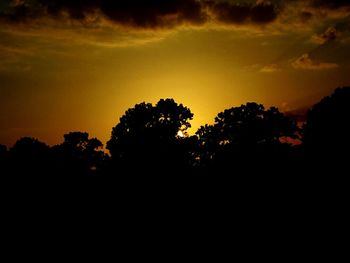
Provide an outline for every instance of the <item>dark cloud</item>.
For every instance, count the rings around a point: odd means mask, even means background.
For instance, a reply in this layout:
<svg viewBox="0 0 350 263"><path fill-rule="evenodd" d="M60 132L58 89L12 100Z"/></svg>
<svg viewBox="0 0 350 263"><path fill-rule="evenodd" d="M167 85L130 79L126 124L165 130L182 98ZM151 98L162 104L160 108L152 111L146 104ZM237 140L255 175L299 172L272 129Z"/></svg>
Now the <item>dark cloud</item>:
<svg viewBox="0 0 350 263"><path fill-rule="evenodd" d="M96 11L100 12L115 23L137 27L145 28L168 27L183 23L200 24L205 22L205 15L202 11L200 3L194 0L150 0L146 1L142 0L121 0L117 1L113 0L87 0L83 1L61 0L53 0L49 1L45 0L40 0L41 5L45 6L49 15L58 15L63 11L67 12L72 19L83 20L88 15Z"/></svg>
<svg viewBox="0 0 350 263"><path fill-rule="evenodd" d="M313 16L313 14L311 12L307 11L302 11L300 14L300 18L301 22L305 23L309 21Z"/></svg>
<svg viewBox="0 0 350 263"><path fill-rule="evenodd" d="M350 8L350 1L348 0L311 0L311 5L314 7L319 8L317 7L321 8L336 9L346 7Z"/></svg>
<svg viewBox="0 0 350 263"><path fill-rule="evenodd" d="M0 17L3 20L14 23L25 22L39 17L44 15L44 11L41 7L35 0L31 1L30 0L26 1L16 1L14 0L9 3L8 7L4 13Z"/></svg>
<svg viewBox="0 0 350 263"><path fill-rule="evenodd" d="M84 22L93 18L103 17L115 24L139 28L169 28L183 24L200 25L207 22L210 15L214 16L216 21L227 24L242 24L246 23L265 24L272 22L278 17L277 8L269 2L259 1L255 3L249 3L227 2L212 0L205 1L195 0L91 0L17 0L9 2L7 11L0 13L0 18L9 22L27 22L32 19L47 17L58 19L67 18L73 20Z"/></svg>
<svg viewBox="0 0 350 263"><path fill-rule="evenodd" d="M67 17L70 19L84 22L93 16L103 16L114 23L133 27L144 28L172 27L176 25L187 23L192 24L203 24L206 20L206 15L203 11L201 3L195 0L150 0L146 1L142 0L25 0L12 4L13 8L1 17L9 22L25 22L31 19L41 18L46 16L57 19Z"/></svg>
<svg viewBox="0 0 350 263"><path fill-rule="evenodd" d="M243 3L243 4L234 3L226 2L210 2L209 5L214 15L218 21L229 24L238 24L249 23L264 24L272 22L278 17L277 9L274 5L269 2L258 2L254 4Z"/></svg>

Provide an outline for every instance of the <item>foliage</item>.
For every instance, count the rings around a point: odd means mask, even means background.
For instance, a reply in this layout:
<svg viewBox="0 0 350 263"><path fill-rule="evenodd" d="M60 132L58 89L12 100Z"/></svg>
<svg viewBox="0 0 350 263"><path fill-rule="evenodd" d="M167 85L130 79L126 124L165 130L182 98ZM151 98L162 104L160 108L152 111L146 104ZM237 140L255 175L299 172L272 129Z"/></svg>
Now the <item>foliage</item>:
<svg viewBox="0 0 350 263"><path fill-rule="evenodd" d="M172 99L160 100L157 104L141 103L127 110L113 130L107 145L111 158L104 152L102 142L96 138L90 138L87 132L71 132L64 135L64 140L61 144L50 147L37 139L29 137L20 138L9 150L0 144L0 163L5 171L25 177L34 174L41 178L79 178L88 175L106 175L111 176L135 174L143 176L148 175L177 176L186 175L225 174L233 178L248 173L257 175L265 173L276 174L291 172L305 165L305 171L316 172L315 167L322 163L323 170L328 167L330 173L343 169L347 162L346 152L350 146L349 136L350 132L350 87L336 89L332 95L323 99L312 107L307 115L307 120L302 131L302 146L292 145L288 142L299 138L300 130L293 119L280 112L276 107L266 109L262 104L251 103L227 109L217 115L214 124L201 126L193 137L187 134L193 115L189 108L177 103Z"/></svg>
<svg viewBox="0 0 350 263"><path fill-rule="evenodd" d="M119 123L113 128L111 138L107 143L107 149L109 150L114 161L128 165L132 165L132 163L140 163L143 167L147 166L151 169L157 166L159 169L171 163L178 162L179 166L183 165L184 160L180 160L185 153L184 150L185 138L178 138L178 132L180 131L185 135L187 129L191 126L189 122L194 116L189 109L181 104L179 105L172 99L162 99L154 106L148 103L137 104L134 108L129 109L121 118Z"/></svg>
<svg viewBox="0 0 350 263"><path fill-rule="evenodd" d="M248 103L239 107L234 107L226 110L218 114L213 125L206 125L201 127L197 132L199 139L200 149L200 158L202 163L205 164L216 158L223 158L223 154L226 160L231 155L237 154L241 156L247 151L252 157L256 151L263 149L267 152L274 148L281 146L281 139L286 137L291 138L297 138L298 129L294 121L287 117L276 108L272 107L266 110L263 105L255 103Z"/></svg>
<svg viewBox="0 0 350 263"><path fill-rule="evenodd" d="M311 150L321 151L329 151L333 148L343 151L344 150L348 150L350 146L350 101L350 87L336 89L332 95L324 98L310 109L307 115L307 120L303 130L303 142L306 147Z"/></svg>

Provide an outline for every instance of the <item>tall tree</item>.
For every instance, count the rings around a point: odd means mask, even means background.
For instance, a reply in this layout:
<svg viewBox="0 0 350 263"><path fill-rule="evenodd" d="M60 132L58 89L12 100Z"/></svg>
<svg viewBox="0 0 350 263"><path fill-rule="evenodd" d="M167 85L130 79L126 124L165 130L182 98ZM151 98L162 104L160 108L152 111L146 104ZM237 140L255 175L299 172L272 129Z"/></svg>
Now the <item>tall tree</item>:
<svg viewBox="0 0 350 263"><path fill-rule="evenodd" d="M177 104L173 99L162 99L154 106L149 103L143 103L135 105L135 107L126 111L124 115L120 118L120 122L113 128L111 138L107 143L107 148L110 152L114 162L131 170L141 170L145 172L164 173L169 172L169 168L176 168L183 167L187 161L188 152L185 146L189 141L185 138L181 138L180 134L186 136L186 130L191 126L189 122L194 116L189 109L181 104Z"/></svg>
<svg viewBox="0 0 350 263"><path fill-rule="evenodd" d="M307 119L303 131L303 142L307 149L324 153L324 152L328 152L328 154L342 154L344 150L348 151L350 146L350 87L345 87L336 89L333 94L324 98L310 109L307 115Z"/></svg>
<svg viewBox="0 0 350 263"><path fill-rule="evenodd" d="M239 107L234 107L226 110L218 114L213 125L202 126L197 132L200 147L199 158L203 165L231 165L234 160L238 165L247 162L253 163L266 157L263 152L270 153L281 151L285 148L282 138L292 138L294 139L298 137L298 130L297 126L293 120L287 117L276 108L272 107L266 110L263 105L255 103L248 103Z"/></svg>

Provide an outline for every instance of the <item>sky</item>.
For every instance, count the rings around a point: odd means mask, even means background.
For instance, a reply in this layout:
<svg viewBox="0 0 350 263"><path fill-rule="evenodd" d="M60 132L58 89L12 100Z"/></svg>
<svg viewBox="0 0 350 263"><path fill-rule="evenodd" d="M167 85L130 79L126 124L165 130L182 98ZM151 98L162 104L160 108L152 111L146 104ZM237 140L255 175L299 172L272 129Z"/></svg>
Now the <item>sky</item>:
<svg viewBox="0 0 350 263"><path fill-rule="evenodd" d="M274 105L284 112L301 112L332 92L335 88L350 85L350 1L296 0L279 1L155 0L0 0L0 143L10 147L18 138L26 136L34 137L51 145L62 143L64 133L72 131L85 131L105 143L110 137L111 131L126 110L141 102L155 103L162 98L172 98L190 108L194 115L190 133L194 133L201 125L212 123L217 114L225 109L250 102L262 103L267 107Z"/></svg>

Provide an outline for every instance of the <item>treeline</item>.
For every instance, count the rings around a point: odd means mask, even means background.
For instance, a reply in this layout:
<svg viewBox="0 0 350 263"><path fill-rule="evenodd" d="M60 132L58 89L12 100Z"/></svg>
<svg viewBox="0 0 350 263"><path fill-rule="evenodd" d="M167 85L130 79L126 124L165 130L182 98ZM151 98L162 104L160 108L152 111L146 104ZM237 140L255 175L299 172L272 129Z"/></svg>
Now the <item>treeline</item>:
<svg viewBox="0 0 350 263"><path fill-rule="evenodd" d="M193 116L189 108L170 99L161 100L155 105L144 103L138 104L133 108L127 110L118 123L112 130L111 137L106 146L110 154L106 154L100 141L96 138L90 138L86 132L72 132L64 135L63 143L51 147L35 138L21 138L9 149L0 145L0 168L4 179L45 183L49 182L102 181L107 183L116 180L135 178L157 178L157 180L195 180L199 178L229 178L233 180L250 180L252 177L257 185L262 179L266 185L270 177L285 182L298 178L299 183L307 178L308 182L320 180L333 176L345 176L349 171L348 167L350 139L350 87L337 88L332 95L323 99L309 110L304 125L298 125L296 121L274 107L266 108L262 104L251 103L227 109L216 116L214 124L202 126L192 137L186 134Z"/></svg>

